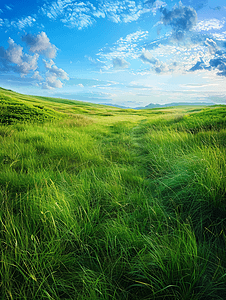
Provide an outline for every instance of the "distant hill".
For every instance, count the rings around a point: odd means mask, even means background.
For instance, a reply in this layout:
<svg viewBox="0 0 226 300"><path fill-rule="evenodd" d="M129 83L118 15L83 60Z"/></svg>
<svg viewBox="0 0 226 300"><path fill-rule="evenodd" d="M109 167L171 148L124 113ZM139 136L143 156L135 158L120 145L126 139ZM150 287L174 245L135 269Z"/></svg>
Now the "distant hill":
<svg viewBox="0 0 226 300"><path fill-rule="evenodd" d="M100 102L100 105L110 106L118 108L126 109L130 108L125 106L115 104L103 103L102 105Z"/></svg>
<svg viewBox="0 0 226 300"><path fill-rule="evenodd" d="M198 102L191 103L189 102L179 102L175 103L171 103L160 105L162 104L155 104L151 103L144 107L138 107L134 109L144 109L159 108L175 106L206 106L215 105L215 103L211 102L212 103Z"/></svg>

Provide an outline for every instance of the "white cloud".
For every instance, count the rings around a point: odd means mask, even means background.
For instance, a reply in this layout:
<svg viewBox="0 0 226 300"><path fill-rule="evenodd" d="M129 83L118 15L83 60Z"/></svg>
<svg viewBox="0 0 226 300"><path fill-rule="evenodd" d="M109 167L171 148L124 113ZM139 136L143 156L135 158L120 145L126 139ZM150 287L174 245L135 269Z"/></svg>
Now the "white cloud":
<svg viewBox="0 0 226 300"><path fill-rule="evenodd" d="M215 33L211 35L217 40L222 40L220 41L224 40L222 41L226 40L226 31L225 31L221 33Z"/></svg>
<svg viewBox="0 0 226 300"><path fill-rule="evenodd" d="M51 74L48 74L46 78L46 82L43 83L42 86L43 89L48 89L61 88L63 87L63 83L58 79L57 78L57 77Z"/></svg>
<svg viewBox="0 0 226 300"><path fill-rule="evenodd" d="M84 88L84 85L80 83L81 84L76 85L79 87Z"/></svg>
<svg viewBox="0 0 226 300"><path fill-rule="evenodd" d="M145 63L155 64L159 61L158 60L154 58L150 52L144 49L143 49L142 53L140 57L141 60Z"/></svg>
<svg viewBox="0 0 226 300"><path fill-rule="evenodd" d="M32 77L33 78L39 80L37 81L41 81L44 79L42 77L39 73L39 71L35 71Z"/></svg>
<svg viewBox="0 0 226 300"><path fill-rule="evenodd" d="M216 42L211 39L207 38L205 42L205 44L208 48L210 53L213 54L217 51L218 47L216 43Z"/></svg>
<svg viewBox="0 0 226 300"><path fill-rule="evenodd" d="M30 16L27 17L23 18L22 18L15 21L11 21L10 26L12 26L19 29L20 30L26 27L30 27L33 26L33 25L36 21L36 19Z"/></svg>
<svg viewBox="0 0 226 300"><path fill-rule="evenodd" d="M47 70L46 75L46 79L44 83L42 84L42 88L47 89L62 88L63 86L63 84L60 79L67 80L69 80L69 77L67 73L62 69L57 67L52 59L49 61L47 61L43 59L43 61Z"/></svg>
<svg viewBox="0 0 226 300"><path fill-rule="evenodd" d="M154 71L158 73L176 73L181 74L185 73L191 69L198 63L201 70L201 66L205 67L208 67L210 59L214 57L213 56L210 51L210 48L214 46L210 42L204 43L205 41L198 40L194 43L181 44L169 43L169 39L167 43L161 43L160 39L155 45L155 47L150 47L149 51L148 49L143 49L141 53L140 58L144 63L149 63L152 70L148 72ZM195 69L198 70L197 65ZM148 73L147 69L145 72Z"/></svg>
<svg viewBox="0 0 226 300"><path fill-rule="evenodd" d="M51 59L55 57L56 55L57 50L56 46L50 43L50 41L45 32L41 32L41 33L36 35L28 34L22 37L22 41L23 41L30 47L30 51L34 53L37 53L45 55L46 57Z"/></svg>
<svg viewBox="0 0 226 300"><path fill-rule="evenodd" d="M18 64L22 63L23 49L24 48L19 45L15 44L13 40L10 37L8 41L9 45L9 48L5 51L7 60L11 62L11 63Z"/></svg>
<svg viewBox="0 0 226 300"><path fill-rule="evenodd" d="M149 32L140 30L128 35L124 38L120 38L112 47L106 47L100 50L101 51L97 54L100 58L103 61L107 64L111 62L114 59L118 58L123 59L130 58L135 59L139 57L142 49L140 42L147 38L148 33Z"/></svg>
<svg viewBox="0 0 226 300"><path fill-rule="evenodd" d="M127 23L138 20L140 16L146 13L150 12L150 8L145 7L140 4L137 5L135 1L126 0L120 1L114 1L110 0L104 2L100 5L99 9L102 13L102 15L104 15L110 20L116 23L118 23L122 22Z"/></svg>
<svg viewBox="0 0 226 300"><path fill-rule="evenodd" d="M52 76L59 77L62 79L70 80L69 79L68 74L62 69L57 67L53 61L54 60L50 60L50 62L48 62L44 60L43 59L46 68L49 72L50 74L51 72Z"/></svg>
<svg viewBox="0 0 226 300"><path fill-rule="evenodd" d="M209 31L215 29L213 30L218 30L224 27L225 22L224 18L223 20L213 19L209 19L211 20L205 20L198 22L198 23L194 29L197 31Z"/></svg>
<svg viewBox="0 0 226 300"><path fill-rule="evenodd" d="M0 25L1 27L5 27L10 29L11 28L15 28L21 30L25 28L26 27L31 27L36 23L36 19L34 17L28 16L23 18L10 21L7 19L1 19L0 17Z"/></svg>
<svg viewBox="0 0 226 300"><path fill-rule="evenodd" d="M167 3L160 0L158 0L154 2L151 8L151 10L154 16L155 14L156 16L157 11L162 7L166 7L167 5Z"/></svg>
<svg viewBox="0 0 226 300"><path fill-rule="evenodd" d="M33 56L23 52L23 47L17 44L16 44L10 37L8 41L9 45L8 49L4 49L4 47L0 47L0 69L1 73L12 72L19 73L21 77L23 77L33 71L33 75L31 75L26 79L33 83L36 80L36 83L44 88L50 89L57 88L62 88L63 84L60 79L69 80L68 74L62 69L57 67L52 59L48 60L50 61L43 60L47 71L45 75L45 82L39 83L37 83L39 80L39 82L44 80L37 69L38 65L39 53L48 56L50 52L48 51L56 50L55 46L50 43L45 33L42 33L38 35L28 35L22 38L29 47L30 45L30 51L34 53Z"/></svg>
<svg viewBox="0 0 226 300"><path fill-rule="evenodd" d="M129 63L122 58L116 57L117 58L113 58L113 67L116 69L125 69L129 67Z"/></svg>
<svg viewBox="0 0 226 300"><path fill-rule="evenodd" d="M60 21L64 23L66 26L71 28L76 27L80 30L87 27L91 26L95 21L93 17L93 13L94 7L91 3L85 3L82 2L78 3L70 3L70 6L66 6L67 8L64 13Z"/></svg>
<svg viewBox="0 0 226 300"><path fill-rule="evenodd" d="M49 18L53 20L59 18L62 23L66 26L70 28L77 27L78 29L82 29L92 25L94 22L95 24L97 18L106 18L115 23L121 23L119 22L127 23L138 20L142 15L147 13L151 11L151 9L143 6L140 2L138 5L135 1L130 0L114 1L116 0L101 1L95 5L88 1L86 2L75 2L71 0L57 0L49 4L44 4L40 10L41 13L45 15ZM162 1L158 1L159 3Z"/></svg>
<svg viewBox="0 0 226 300"><path fill-rule="evenodd" d="M36 70L37 68L37 64L39 56L38 54L34 54L33 56L26 54L23 53L23 47L20 47L22 46L16 44L10 37L8 41L9 45L9 46L7 50L6 50L2 47L1 46L0 57L0 69L4 71L13 71L18 73L22 76L26 75L27 74L32 70Z"/></svg>
<svg viewBox="0 0 226 300"><path fill-rule="evenodd" d="M80 29L87 27L91 25L95 22L94 16L97 16L96 9L90 2L85 3L83 2L75 2L71 0L59 0L55 1L50 4L44 4L42 8L41 7L41 12L49 18L53 20L60 18L60 21L66 26L72 28L77 26L79 30Z"/></svg>

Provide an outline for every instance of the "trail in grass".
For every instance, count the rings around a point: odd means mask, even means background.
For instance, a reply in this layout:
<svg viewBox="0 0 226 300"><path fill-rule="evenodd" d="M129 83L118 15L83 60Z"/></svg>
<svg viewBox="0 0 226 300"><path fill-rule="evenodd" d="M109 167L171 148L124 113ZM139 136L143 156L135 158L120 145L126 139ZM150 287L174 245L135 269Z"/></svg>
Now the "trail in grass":
<svg viewBox="0 0 226 300"><path fill-rule="evenodd" d="M226 299L226 281L225 230L226 221L225 206L225 147L226 133L223 122L216 110L215 126L220 123L218 130L209 124L211 120L202 113L203 119L201 126L196 118L183 117L185 112L173 109L145 112L113 111L109 112L98 107L88 107L84 105L84 109L97 109L98 116L87 117L73 115L58 122L38 124L15 124L11 126L0 126L0 138L2 145L0 156L1 164L0 179L1 189L0 193L1 207L0 214L1 274L0 299L99 299L105 300L184 299ZM70 112L78 108L70 103Z"/></svg>

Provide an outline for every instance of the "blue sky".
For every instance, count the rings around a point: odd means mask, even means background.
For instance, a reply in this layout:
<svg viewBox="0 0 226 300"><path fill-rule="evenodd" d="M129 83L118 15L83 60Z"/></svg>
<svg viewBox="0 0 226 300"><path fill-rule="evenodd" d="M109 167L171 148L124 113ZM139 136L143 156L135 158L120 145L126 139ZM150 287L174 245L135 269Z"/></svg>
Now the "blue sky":
<svg viewBox="0 0 226 300"><path fill-rule="evenodd" d="M146 106L150 103L193 102L212 102L226 104L226 0L186 0L182 1L170 0L95 0L91 1L59 0L50 1L36 0L2 0L0 6L0 86L14 90L21 93L73 99L104 104L115 104L130 107Z"/></svg>

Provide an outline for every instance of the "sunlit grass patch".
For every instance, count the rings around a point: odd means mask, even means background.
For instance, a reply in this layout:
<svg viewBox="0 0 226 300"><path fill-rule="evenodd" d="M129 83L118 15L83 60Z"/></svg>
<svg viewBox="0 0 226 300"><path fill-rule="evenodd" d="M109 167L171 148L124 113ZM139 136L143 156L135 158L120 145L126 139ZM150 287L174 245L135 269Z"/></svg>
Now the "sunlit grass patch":
<svg viewBox="0 0 226 300"><path fill-rule="evenodd" d="M66 118L58 122L57 123L56 125L60 127L67 127L71 128L72 127L76 127L85 126L93 124L94 121L90 118L82 115L73 115L73 113L70 117L69 115L68 118Z"/></svg>
<svg viewBox="0 0 226 300"><path fill-rule="evenodd" d="M58 113L53 111L53 110L45 108L43 105L29 105L10 98L3 97L3 99L0 99L0 122L3 124L11 124L19 122L43 122L49 120L62 118L62 116Z"/></svg>
<svg viewBox="0 0 226 300"><path fill-rule="evenodd" d="M202 130L217 130L225 128L226 122L226 107L222 105L222 106L211 107L205 108L201 111L194 113L186 115L183 118L179 123L177 127L179 129L183 129L188 130L191 132L195 133Z"/></svg>

